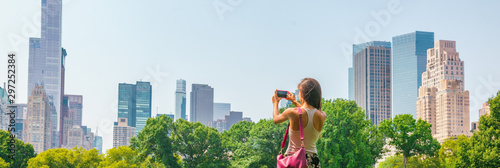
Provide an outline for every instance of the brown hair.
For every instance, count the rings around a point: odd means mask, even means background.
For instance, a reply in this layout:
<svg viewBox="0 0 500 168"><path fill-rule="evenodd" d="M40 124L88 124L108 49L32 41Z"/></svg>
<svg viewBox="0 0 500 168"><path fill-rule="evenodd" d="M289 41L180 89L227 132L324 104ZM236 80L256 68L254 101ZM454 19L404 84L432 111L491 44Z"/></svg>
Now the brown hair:
<svg viewBox="0 0 500 168"><path fill-rule="evenodd" d="M318 81L312 78L305 78L299 83L298 88L302 96L303 100L304 101L308 104L319 110L321 110L322 97L321 88L321 87Z"/></svg>

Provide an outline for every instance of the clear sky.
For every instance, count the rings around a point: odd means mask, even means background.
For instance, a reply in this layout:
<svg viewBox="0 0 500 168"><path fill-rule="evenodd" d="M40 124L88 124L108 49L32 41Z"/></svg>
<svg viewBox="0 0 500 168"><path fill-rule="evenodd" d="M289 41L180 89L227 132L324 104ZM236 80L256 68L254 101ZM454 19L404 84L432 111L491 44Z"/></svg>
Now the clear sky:
<svg viewBox="0 0 500 168"><path fill-rule="evenodd" d="M391 41L392 37L417 30L435 32L435 40L456 40L461 59L465 61L465 88L470 91L471 107L471 121L477 121L480 105L500 89L500 72L497 68L500 61L498 51L500 32L499 11L500 1L387 1L326 1L304 2L252 0L211 0L207 1L161 0L142 1L134 0L63 0L62 44L68 53L66 64L66 94L83 94L83 124L95 130L99 125L99 133L104 139L104 149L112 148L112 126L117 117L118 82L134 83L140 79L150 81L153 86L153 115L160 113L174 113L175 91L175 80L182 78L187 81L187 110L189 114L189 95L192 83L206 83L214 88L216 102L231 103L231 110L242 111L244 116L256 120L273 117L271 99L274 89L295 90L302 77L315 77L322 86L323 96L328 99L347 98L347 70L351 63L350 47L358 35L365 33L369 40ZM27 99L28 37L40 37L40 0L0 1L0 54L5 55L12 50L18 53L18 102L25 103ZM0 64L0 82L7 82L7 59L3 58ZM378 21L374 14L389 13L390 17L382 17L384 21Z"/></svg>

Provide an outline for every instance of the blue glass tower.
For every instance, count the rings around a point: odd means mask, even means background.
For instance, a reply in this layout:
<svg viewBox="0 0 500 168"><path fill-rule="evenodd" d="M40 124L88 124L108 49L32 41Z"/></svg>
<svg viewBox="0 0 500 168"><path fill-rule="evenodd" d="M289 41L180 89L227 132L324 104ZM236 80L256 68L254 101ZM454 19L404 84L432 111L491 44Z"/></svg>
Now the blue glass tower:
<svg viewBox="0 0 500 168"><path fill-rule="evenodd" d="M135 116L136 124L135 123L136 130L136 134L141 131L144 127L146 123L147 119L151 117L151 106L152 88L150 82L147 82L137 81L136 86L136 91L135 96L136 94L135 100L136 98L136 118Z"/></svg>
<svg viewBox="0 0 500 168"><path fill-rule="evenodd" d="M118 118L128 118L128 126L134 127L136 126L135 121L136 114L135 113L136 103L135 94L136 86L132 84L121 83L119 84L118 113Z"/></svg>
<svg viewBox="0 0 500 168"><path fill-rule="evenodd" d="M175 120L179 119L183 118L181 119L187 120L186 113L186 81L182 79L180 79L176 81L177 87L175 94L176 98L175 110Z"/></svg>
<svg viewBox="0 0 500 168"><path fill-rule="evenodd" d="M410 114L416 117L416 103L418 95L418 89L422 84L422 73L426 70L427 58L427 49L434 48L434 32L429 32L418 31L410 33L396 36L392 38L393 44L392 51L393 49L392 64L392 78L393 84L392 88L393 90L392 94L393 102L392 117L399 114Z"/></svg>

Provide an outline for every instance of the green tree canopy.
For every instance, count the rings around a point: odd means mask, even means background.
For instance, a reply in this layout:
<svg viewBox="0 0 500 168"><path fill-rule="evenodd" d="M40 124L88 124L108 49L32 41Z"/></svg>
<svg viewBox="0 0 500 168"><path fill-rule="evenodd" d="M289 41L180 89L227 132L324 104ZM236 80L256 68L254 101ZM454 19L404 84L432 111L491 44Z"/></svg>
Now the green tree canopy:
<svg viewBox="0 0 500 168"><path fill-rule="evenodd" d="M6 168L10 167L10 163L5 162L5 160L1 158L0 159L0 168Z"/></svg>
<svg viewBox="0 0 500 168"><path fill-rule="evenodd" d="M379 128L387 137L391 139L388 145L393 145L396 149L398 154L402 154L404 158L404 168L407 162L410 157L418 155L426 155L430 157L434 156L436 152L441 147L438 141L432 137L431 130L431 125L425 121L420 119L416 122L412 115L408 114L401 114L394 117L394 119L387 120L383 120Z"/></svg>
<svg viewBox="0 0 500 168"><path fill-rule="evenodd" d="M83 168L94 167L98 167L99 163L103 160L103 157L96 149L86 150L80 147L76 147L71 150L62 148L51 149L43 152L28 161L28 167L38 168L39 167L54 167L58 168L69 167Z"/></svg>
<svg viewBox="0 0 500 168"><path fill-rule="evenodd" d="M365 120L365 115L361 108L357 106L356 102L340 99L334 100L327 100L323 102L322 109L327 115L323 128L321 132L322 137L318 141L317 148L321 163L323 167L347 167L351 168L358 167L371 167L381 155L385 142L382 135L375 126L372 125L370 121Z"/></svg>
<svg viewBox="0 0 500 168"><path fill-rule="evenodd" d="M228 157L226 152L227 148L222 145L222 140L220 136L218 131L214 128L209 127L204 125L199 122L194 123L179 119L174 124L174 129L172 133L173 145L175 151L180 155L184 157L182 164L183 164L183 167L229 167L229 162Z"/></svg>
<svg viewBox="0 0 500 168"><path fill-rule="evenodd" d="M166 166L175 168L180 167L177 162L177 159L174 155L172 145L172 141L169 136L173 129L173 119L164 115L160 115L159 117L153 118L149 118L146 122L145 126L139 133L137 137L132 137L130 147L138 152L138 157L139 161L143 161L149 156L155 161L162 163Z"/></svg>
<svg viewBox="0 0 500 168"><path fill-rule="evenodd" d="M458 143L460 147L458 153L459 160L457 164L459 168L460 167L500 167L500 99L500 92L498 92L496 97L490 98L488 102L490 107L490 115L481 116L479 124L479 131L474 132L472 137L467 141L462 141Z"/></svg>
<svg viewBox="0 0 500 168"><path fill-rule="evenodd" d="M232 167L246 167L249 163L248 159L252 157L251 153L253 149L249 142L251 141L250 132L255 124L254 122L241 121L231 126L230 130L224 131L221 135L223 144L228 148L230 155L229 155L231 162Z"/></svg>
<svg viewBox="0 0 500 168"><path fill-rule="evenodd" d="M10 134L10 132L2 130L0 130L0 158L2 158L5 162L9 163L11 167L23 168L27 167L28 160L36 156L34 149L31 144L27 143L25 143L17 138L11 139ZM11 140L14 140L15 148L15 158L13 159L9 158L10 154L9 147Z"/></svg>

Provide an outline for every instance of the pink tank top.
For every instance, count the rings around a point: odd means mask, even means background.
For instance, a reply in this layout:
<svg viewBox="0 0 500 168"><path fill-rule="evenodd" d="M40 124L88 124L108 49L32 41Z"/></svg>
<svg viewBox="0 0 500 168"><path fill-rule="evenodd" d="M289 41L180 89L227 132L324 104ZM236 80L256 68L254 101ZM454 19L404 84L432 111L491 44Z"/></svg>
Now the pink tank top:
<svg viewBox="0 0 500 168"><path fill-rule="evenodd" d="M308 121L307 125L303 128L304 140L304 146L307 154L308 153L317 153L316 147L316 143L319 137L320 133L320 132L315 129L313 123L313 118L315 113L317 109L316 108L312 109L307 109L303 108L306 112L308 117ZM300 150L301 146L300 134L300 130L296 130L289 129L289 144L287 149L286 154L292 154L299 150Z"/></svg>

